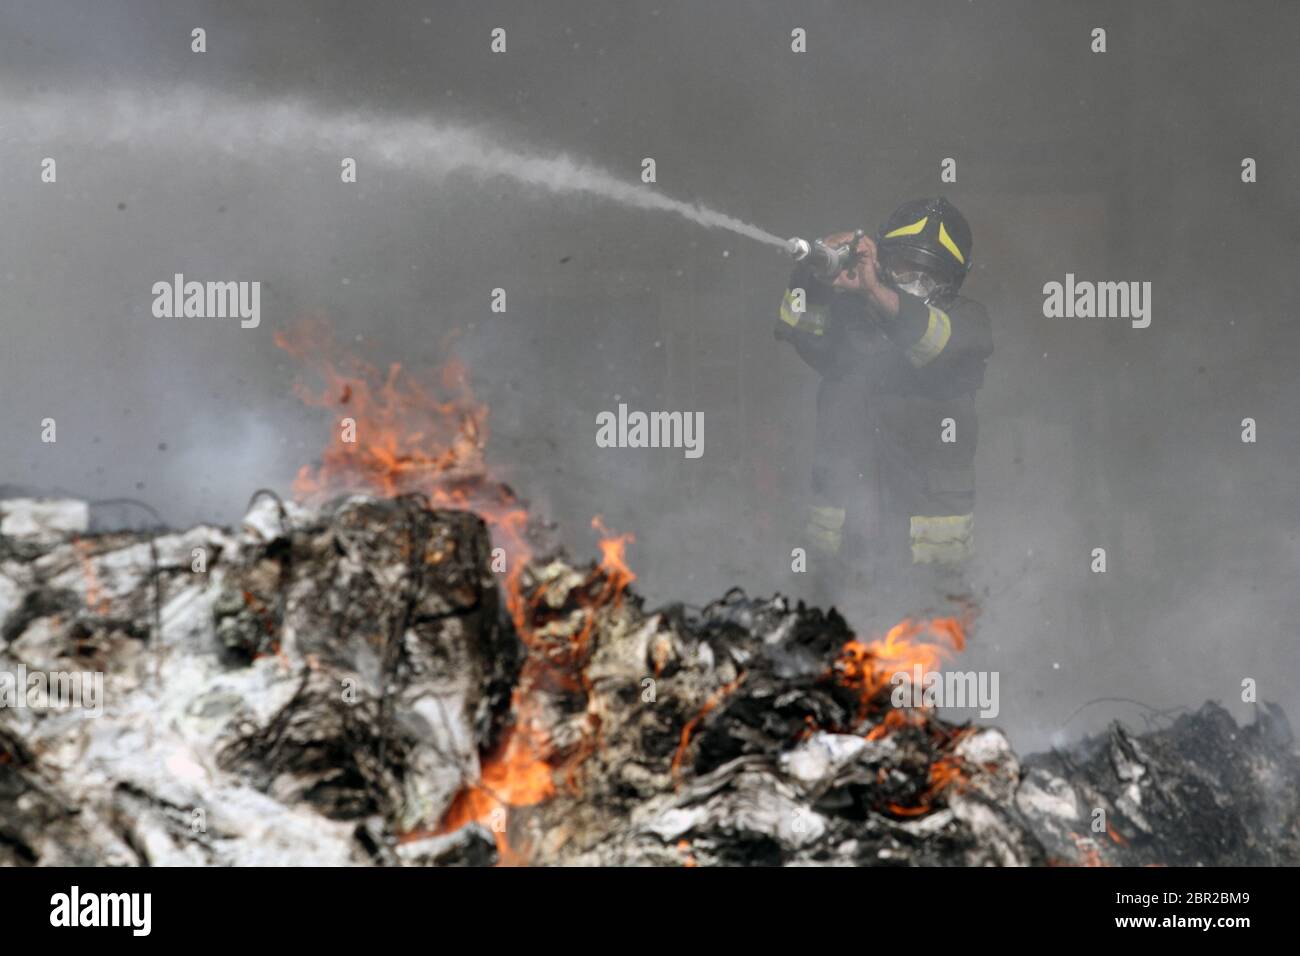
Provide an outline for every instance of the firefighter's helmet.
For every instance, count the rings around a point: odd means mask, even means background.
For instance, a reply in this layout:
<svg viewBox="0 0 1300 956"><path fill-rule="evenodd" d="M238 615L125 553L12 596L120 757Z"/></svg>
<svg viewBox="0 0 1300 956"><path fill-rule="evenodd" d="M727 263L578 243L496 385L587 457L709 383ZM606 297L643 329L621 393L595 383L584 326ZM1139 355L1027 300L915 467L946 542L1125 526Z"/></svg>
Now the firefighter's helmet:
<svg viewBox="0 0 1300 956"><path fill-rule="evenodd" d="M898 207L879 230L877 241L881 264L887 269L908 264L921 268L935 277L943 293L951 295L957 292L971 266L972 234L967 220L945 197L909 201Z"/></svg>

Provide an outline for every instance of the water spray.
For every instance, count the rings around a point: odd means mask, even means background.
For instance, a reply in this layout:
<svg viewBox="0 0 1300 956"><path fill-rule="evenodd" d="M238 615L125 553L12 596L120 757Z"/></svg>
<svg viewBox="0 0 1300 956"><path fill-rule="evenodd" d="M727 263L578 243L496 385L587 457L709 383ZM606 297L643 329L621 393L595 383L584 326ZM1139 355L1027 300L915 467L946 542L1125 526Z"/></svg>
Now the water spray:
<svg viewBox="0 0 1300 956"><path fill-rule="evenodd" d="M303 100L282 99L255 101L189 88L159 98L128 90L46 94L0 99L0 127L7 140L45 143L54 140L81 140L100 146L157 151L200 148L208 153L255 161L272 151L357 157L359 163L440 181L454 174L482 180L499 177L556 194L587 193L633 208L668 212L705 227L721 229L788 252L797 263L808 263L815 275L829 280L855 264L858 233L847 244L831 246L820 240L784 239L759 227L700 204L680 201L563 154L546 155L508 147L482 130L446 124L426 118L328 111Z"/></svg>
<svg viewBox="0 0 1300 956"><path fill-rule="evenodd" d="M424 118L326 110L311 103L296 99L251 100L184 87L161 97L128 90L0 96L0 131L7 142L47 143L52 140L84 141L94 146L146 150L155 155L170 148L230 156L233 160L263 160L269 151L355 157L362 167L387 169L439 181L453 174L483 181L498 177L557 194L587 193L632 208L668 212L705 227L722 229L779 249L787 245L783 239L756 226L707 207L667 197L640 183L627 181L606 170L562 154L548 155L510 147L485 131Z"/></svg>

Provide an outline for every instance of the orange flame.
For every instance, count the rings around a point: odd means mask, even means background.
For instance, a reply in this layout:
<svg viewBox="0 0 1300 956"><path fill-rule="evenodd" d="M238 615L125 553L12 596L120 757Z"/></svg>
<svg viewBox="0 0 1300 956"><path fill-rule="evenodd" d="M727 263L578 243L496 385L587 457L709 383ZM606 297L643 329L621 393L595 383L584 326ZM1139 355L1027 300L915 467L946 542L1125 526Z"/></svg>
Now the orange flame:
<svg viewBox="0 0 1300 956"><path fill-rule="evenodd" d="M891 676L901 671L910 673L917 665L924 671L934 671L954 655L964 650L970 618L969 614L962 617L941 617L921 620L905 618L888 630L882 639L865 642L854 639L847 642L832 667L832 674L840 684L857 692L859 700L857 719L859 724L877 707L883 691L889 687ZM950 789L962 789L968 780L963 760L947 753L933 761L929 767L927 785L915 806L887 803L888 811L900 817L920 816L932 811L935 800ZM924 714L911 709L889 708L865 735L868 740L877 740L905 728L928 729L937 746L949 747L969 732L966 728L950 732L929 722Z"/></svg>
<svg viewBox="0 0 1300 956"><path fill-rule="evenodd" d="M558 682L591 690L583 669L598 607L621 604L624 591L635 578L623 556L632 534L611 535L597 515L592 524L601 535L601 562L576 597L588 616L567 647L558 649L538 631L543 593L524 595L523 574L532 556L527 509L506 485L492 478L485 460L488 408L473 397L466 368L452 359L443 366L433 387L420 383L394 362L384 371L356 356L339 353L324 322L307 320L287 333L276 333L275 342L314 373L321 383L319 392L295 383L295 394L307 404L334 410L340 417L337 430L316 466L303 466L294 483L295 496L317 502L330 495L360 489L387 496L421 492L434 507L473 510L485 520L508 557L504 585L507 607L517 632L528 651L512 701L514 723L491 753L482 758L479 779L465 783L435 833L448 832L472 822L491 822L502 863L524 862L522 855L511 848L505 836L505 808L532 806L552 798L556 790L548 736L538 725L539 707L532 693L538 688ZM554 673L557 667L576 672L576 679ZM588 745L573 759L582 760L591 749ZM412 832L406 840L428 835ZM592 718L593 735L600 728Z"/></svg>
<svg viewBox="0 0 1300 956"><path fill-rule="evenodd" d="M490 824L497 845L499 861L506 864L524 863L527 855L515 851L508 841L506 831L507 808L532 806L550 799L555 793L551 767L536 755L544 748L541 742L530 738L529 728L517 724L508 730L494 753L483 761L480 778L466 785L456 796L435 833L448 833L474 822Z"/></svg>
<svg viewBox="0 0 1300 956"><path fill-rule="evenodd" d="M102 616L106 615L111 607L107 597L102 593L92 558L92 546L90 542L77 536L73 542L74 549L80 564L85 584L84 605L95 614Z"/></svg>
<svg viewBox="0 0 1300 956"><path fill-rule="evenodd" d="M522 638L527 639L524 603L521 594L521 574L532 554L526 535L529 514L507 486L490 478L484 455L488 436L487 407L474 398L466 368L453 358L439 370L436 387L430 389L393 362L384 372L364 359L339 352L325 323L308 318L287 332L276 332L274 342L310 370L322 382L319 392L298 381L293 392L307 405L335 410L341 418L317 466L303 465L292 487L296 498L317 502L333 494L363 489L385 497L416 492L426 495L433 506L476 511L488 524L508 556L506 582L507 607Z"/></svg>
<svg viewBox="0 0 1300 956"><path fill-rule="evenodd" d="M895 803L888 804L889 811L898 816L910 817L923 815L932 811L934 801L948 789L962 790L968 781L968 776L960 758L948 755L938 757L929 767L927 789L921 795L916 806L906 806Z"/></svg>
<svg viewBox="0 0 1300 956"><path fill-rule="evenodd" d="M883 639L865 642L854 639L847 642L833 666L833 673L840 684L858 691L860 703L858 720L865 718L881 691L889 686L891 676L900 671L910 672L918 664L925 671L936 670L943 662L965 649L968 621L954 616L919 620L905 618L887 631Z"/></svg>
<svg viewBox="0 0 1300 956"><path fill-rule="evenodd" d="M680 733L679 742L670 764L670 773L676 785L680 786L680 769L694 731L704 718L743 683L747 675L742 672L737 678L720 687L707 698L699 710L683 727Z"/></svg>
<svg viewBox="0 0 1300 956"><path fill-rule="evenodd" d="M1113 842L1119 846L1126 847L1129 845L1129 841L1124 837L1108 822L1107 825L1107 831L1108 835Z"/></svg>
<svg viewBox="0 0 1300 956"><path fill-rule="evenodd" d="M592 518L591 527L603 536L599 542L602 557L599 567L607 582L607 592L598 603L612 603L616 607L621 605L623 591L637 578L625 562L625 550L627 545L636 541L633 533L614 534L606 527L601 516L597 515Z"/></svg>

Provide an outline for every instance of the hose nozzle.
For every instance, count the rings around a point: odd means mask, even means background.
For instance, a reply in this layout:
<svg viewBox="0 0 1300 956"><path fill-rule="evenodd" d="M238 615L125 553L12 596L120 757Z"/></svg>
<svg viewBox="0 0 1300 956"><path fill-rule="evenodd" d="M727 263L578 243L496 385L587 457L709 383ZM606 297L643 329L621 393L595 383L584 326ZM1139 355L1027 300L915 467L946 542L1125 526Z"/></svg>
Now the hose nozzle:
<svg viewBox="0 0 1300 956"><path fill-rule="evenodd" d="M796 237L788 240L787 249L795 262L801 262L808 258L812 250L811 244L807 240Z"/></svg>
<svg viewBox="0 0 1300 956"><path fill-rule="evenodd" d="M831 279L851 266L858 256L855 250L856 242L836 247L829 246L820 240L810 241L796 237L790 239L787 244L787 249L796 263L808 262L814 274L823 279Z"/></svg>

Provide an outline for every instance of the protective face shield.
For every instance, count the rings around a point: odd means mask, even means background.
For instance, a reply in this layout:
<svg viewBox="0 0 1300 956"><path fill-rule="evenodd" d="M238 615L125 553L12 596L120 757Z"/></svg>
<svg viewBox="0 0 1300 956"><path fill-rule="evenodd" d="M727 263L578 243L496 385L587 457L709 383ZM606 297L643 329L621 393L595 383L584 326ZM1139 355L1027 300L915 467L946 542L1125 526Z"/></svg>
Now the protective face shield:
<svg viewBox="0 0 1300 956"><path fill-rule="evenodd" d="M900 291L906 294L925 300L929 298L938 291L941 283L935 278L927 273L912 266L904 264L897 267L887 267L886 272L889 282Z"/></svg>

